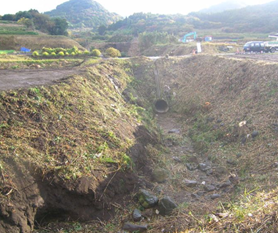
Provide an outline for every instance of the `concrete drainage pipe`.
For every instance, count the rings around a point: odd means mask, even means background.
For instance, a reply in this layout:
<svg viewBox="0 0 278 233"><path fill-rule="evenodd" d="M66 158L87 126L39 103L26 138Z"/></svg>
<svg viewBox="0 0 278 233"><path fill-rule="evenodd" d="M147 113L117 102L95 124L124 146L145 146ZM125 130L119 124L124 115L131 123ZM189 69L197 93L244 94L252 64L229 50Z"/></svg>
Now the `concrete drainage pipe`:
<svg viewBox="0 0 278 233"><path fill-rule="evenodd" d="M165 100L161 99L158 100L157 99L154 105L155 109L155 111L158 113L164 113L168 112L169 108L168 104Z"/></svg>

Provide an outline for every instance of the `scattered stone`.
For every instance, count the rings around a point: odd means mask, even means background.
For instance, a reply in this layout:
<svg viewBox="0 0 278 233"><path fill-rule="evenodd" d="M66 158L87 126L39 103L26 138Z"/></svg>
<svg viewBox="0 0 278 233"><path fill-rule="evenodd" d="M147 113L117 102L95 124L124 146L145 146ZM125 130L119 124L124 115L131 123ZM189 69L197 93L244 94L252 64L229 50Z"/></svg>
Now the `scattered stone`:
<svg viewBox="0 0 278 233"><path fill-rule="evenodd" d="M184 179L183 182L187 187L196 187L198 183L197 181L193 180Z"/></svg>
<svg viewBox="0 0 278 233"><path fill-rule="evenodd" d="M226 180L226 181L220 184L219 187L220 188L224 188L229 186L232 185L231 181L230 180Z"/></svg>
<svg viewBox="0 0 278 233"><path fill-rule="evenodd" d="M278 168L278 162L274 162L273 167Z"/></svg>
<svg viewBox="0 0 278 233"><path fill-rule="evenodd" d="M221 197L221 195L216 193L217 194L213 194L209 197L211 197L212 200L213 198L213 200Z"/></svg>
<svg viewBox="0 0 278 233"><path fill-rule="evenodd" d="M217 188L213 185L205 185L204 188L205 191L210 192L215 190Z"/></svg>
<svg viewBox="0 0 278 233"><path fill-rule="evenodd" d="M155 207L158 203L158 197L155 197L157 196L151 194L147 191L143 189L140 189L138 196L138 200L140 205L142 205L142 207L146 208L150 208Z"/></svg>
<svg viewBox="0 0 278 233"><path fill-rule="evenodd" d="M212 122L216 119L213 117L208 117L206 120L207 123Z"/></svg>
<svg viewBox="0 0 278 233"><path fill-rule="evenodd" d="M147 219L150 220L150 218L154 215L153 210L154 209L147 209L142 212L142 216Z"/></svg>
<svg viewBox="0 0 278 233"><path fill-rule="evenodd" d="M253 139L254 138L256 137L260 134L259 133L258 131L253 131L251 135Z"/></svg>
<svg viewBox="0 0 278 233"><path fill-rule="evenodd" d="M169 133L174 133L179 134L180 132L180 130L178 129L172 129L167 132Z"/></svg>
<svg viewBox="0 0 278 233"><path fill-rule="evenodd" d="M154 190L156 194L157 192L158 194L162 193L162 188L158 186L157 187L156 186Z"/></svg>
<svg viewBox="0 0 278 233"><path fill-rule="evenodd" d="M216 167L214 171L215 176L218 178L227 173L227 169L226 168L221 166L222 167Z"/></svg>
<svg viewBox="0 0 278 233"><path fill-rule="evenodd" d="M206 171L206 175L209 176L213 174L213 171L210 169Z"/></svg>
<svg viewBox="0 0 278 233"><path fill-rule="evenodd" d="M187 168L189 171L193 171L197 169L198 168L198 164L194 163L187 163L185 164Z"/></svg>
<svg viewBox="0 0 278 233"><path fill-rule="evenodd" d="M246 142L247 138L245 136L241 138L241 144L243 144L243 146Z"/></svg>
<svg viewBox="0 0 278 233"><path fill-rule="evenodd" d="M198 199L200 197L198 196L200 195L193 193L191 195L192 198Z"/></svg>
<svg viewBox="0 0 278 233"><path fill-rule="evenodd" d="M202 171L204 172L210 169L211 169L209 165L204 163L199 163L198 168Z"/></svg>
<svg viewBox="0 0 278 233"><path fill-rule="evenodd" d="M165 182L168 176L168 172L166 170L159 168L157 169L155 169L152 174L153 176L153 180L156 182L161 183Z"/></svg>
<svg viewBox="0 0 278 233"><path fill-rule="evenodd" d="M237 153L236 156L238 158L242 157L242 154L241 153Z"/></svg>
<svg viewBox="0 0 278 233"><path fill-rule="evenodd" d="M181 163L182 161L179 157L175 156L173 158L174 161Z"/></svg>
<svg viewBox="0 0 278 233"><path fill-rule="evenodd" d="M232 159L229 159L225 162L227 162L227 164L235 166L237 165L237 161L236 161Z"/></svg>
<svg viewBox="0 0 278 233"><path fill-rule="evenodd" d="M223 120L219 119L218 118L217 123L221 123L222 121Z"/></svg>
<svg viewBox="0 0 278 233"><path fill-rule="evenodd" d="M198 191L197 194L198 196L202 196L206 193L203 191Z"/></svg>
<svg viewBox="0 0 278 233"><path fill-rule="evenodd" d="M141 220L142 219L142 215L140 210L136 209L135 209L132 214L132 217L135 222L137 222Z"/></svg>
<svg viewBox="0 0 278 233"><path fill-rule="evenodd" d="M142 232L147 231L148 225L136 225L128 222L126 223L125 223L122 229L129 232Z"/></svg>
<svg viewBox="0 0 278 233"><path fill-rule="evenodd" d="M170 197L165 197L159 201L158 208L159 214L163 216L167 215L171 215L172 211L176 208L177 208L177 205L172 201Z"/></svg>
<svg viewBox="0 0 278 233"><path fill-rule="evenodd" d="M239 178L236 174L232 174L229 176L229 180L230 180L232 184L237 185L239 182Z"/></svg>

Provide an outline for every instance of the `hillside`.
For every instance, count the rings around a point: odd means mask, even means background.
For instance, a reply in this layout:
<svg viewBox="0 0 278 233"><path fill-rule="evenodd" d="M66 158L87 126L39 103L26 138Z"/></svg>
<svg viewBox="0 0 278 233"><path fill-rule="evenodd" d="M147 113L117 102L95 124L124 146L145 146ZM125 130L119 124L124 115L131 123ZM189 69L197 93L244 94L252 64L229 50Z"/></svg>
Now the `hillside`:
<svg viewBox="0 0 278 233"><path fill-rule="evenodd" d="M194 28L198 29L213 28L221 28L225 32L253 32L268 33L277 31L278 15L277 9L278 7L278 0L272 2L260 5L250 6L245 7L240 9L227 11L219 13L212 14L196 13L190 13L188 16L195 17L195 21L193 22Z"/></svg>
<svg viewBox="0 0 278 233"><path fill-rule="evenodd" d="M203 9L198 12L205 13L216 13L225 11L230 10L239 9L244 7L248 5L246 4L241 1L228 1L230 0L223 2L216 5L211 6L211 7Z"/></svg>
<svg viewBox="0 0 278 233"><path fill-rule="evenodd" d="M186 58L163 58L154 61L140 56L129 60L111 60L87 61L80 67L70 67L68 63L61 69L18 70L11 69L4 72L17 77L28 76L28 71L39 79L43 73L53 74L61 71L61 79L47 85L0 92L0 151L2 155L0 162L0 194L2 198L0 228L1 232L53 232L63 228L63 232L118 232L122 230L143 229L148 233L167 232L222 232L274 232L277 227L277 131L277 78L278 68L277 63L216 56L193 55ZM170 109L167 114L154 114L154 105L160 98L166 101ZM137 195L141 193L151 193L150 199L160 201L149 206ZM160 206L166 198L174 209L164 215ZM139 223L134 220L134 209L143 214Z"/></svg>
<svg viewBox="0 0 278 233"><path fill-rule="evenodd" d="M106 29L106 33L110 35L117 36L121 39L119 35L132 35L136 38L139 34L150 33L160 33L163 37L163 33L167 33L175 36L177 40L187 33L193 31L197 31L199 36L206 36L207 30L212 36L221 34L226 38L235 33L266 33L266 34L277 31L278 15L277 11L278 5L278 1L274 1L269 3L261 5L249 6L239 9L229 10L217 13L213 13L193 12L187 15L166 15L146 13L136 13L111 25ZM164 35L165 38L168 37Z"/></svg>
<svg viewBox="0 0 278 233"><path fill-rule="evenodd" d="M58 47L67 48L71 48L74 46L78 47L80 49L84 50L84 49L80 44L66 36L60 36L40 35L0 35L0 50L8 50L10 49L19 51L21 47L25 47L30 49L33 50L40 50L44 47L48 47L53 48Z"/></svg>
<svg viewBox="0 0 278 233"><path fill-rule="evenodd" d="M115 13L111 13L107 11L104 7L97 2L92 0L71 0L57 6L56 9L45 13L46 14L52 17L60 17L66 19L70 24L70 28L90 28L97 29L99 26L104 25L106 26L119 20L121 17Z"/></svg>

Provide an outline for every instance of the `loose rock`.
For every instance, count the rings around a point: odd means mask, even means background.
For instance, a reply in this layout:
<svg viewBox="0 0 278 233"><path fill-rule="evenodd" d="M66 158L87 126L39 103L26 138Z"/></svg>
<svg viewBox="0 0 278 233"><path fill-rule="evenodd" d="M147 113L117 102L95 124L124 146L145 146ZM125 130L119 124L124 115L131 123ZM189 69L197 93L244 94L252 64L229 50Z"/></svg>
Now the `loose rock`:
<svg viewBox="0 0 278 233"><path fill-rule="evenodd" d="M204 188L205 191L210 192L215 190L217 188L215 186L211 185L205 185Z"/></svg>
<svg viewBox="0 0 278 233"><path fill-rule="evenodd" d="M229 186L232 185L231 181L230 180L226 180L226 181L220 184L219 187L220 188L224 188Z"/></svg>
<svg viewBox="0 0 278 233"><path fill-rule="evenodd" d="M225 162L228 162L226 163L234 166L237 165L237 161L236 161L232 159L229 159Z"/></svg>
<svg viewBox="0 0 278 233"><path fill-rule="evenodd" d="M199 163L199 166L198 166L200 170L204 172L210 169L211 169L209 165L204 163Z"/></svg>
<svg viewBox="0 0 278 233"><path fill-rule="evenodd" d="M211 199L213 199L213 200L217 198L220 198L222 196L219 194L213 194L211 195Z"/></svg>
<svg viewBox="0 0 278 233"><path fill-rule="evenodd" d="M125 223L122 229L129 232L142 232L147 231L147 229L148 225L136 225L128 222L126 223Z"/></svg>
<svg viewBox="0 0 278 233"><path fill-rule="evenodd" d="M137 222L141 220L142 219L142 215L140 210L136 209L135 209L132 214L132 217L135 222Z"/></svg>
<svg viewBox="0 0 278 233"><path fill-rule="evenodd" d="M197 169L198 167L199 166L195 163L187 163L185 164L186 166L189 171L193 171Z"/></svg>
<svg viewBox="0 0 278 233"><path fill-rule="evenodd" d="M178 129L172 129L167 132L169 133L174 133L179 134L180 132L180 130Z"/></svg>
<svg viewBox="0 0 278 233"><path fill-rule="evenodd" d="M198 183L197 181L193 180L184 179L183 182L187 187L196 187Z"/></svg>
<svg viewBox="0 0 278 233"><path fill-rule="evenodd" d="M165 182L168 176L168 172L166 170L162 169L155 169L153 172L153 180L156 182L161 183Z"/></svg>
<svg viewBox="0 0 278 233"><path fill-rule="evenodd" d="M151 208L156 206L158 202L158 197L155 197L157 196L151 194L147 191L143 189L142 188L139 192L138 197L137 195L138 199L139 202L141 206L142 204L142 207L147 208Z"/></svg>
<svg viewBox="0 0 278 233"><path fill-rule="evenodd" d="M259 133L258 131L253 131L251 135L253 139L254 138L256 137L260 134Z"/></svg>
<svg viewBox="0 0 278 233"><path fill-rule="evenodd" d="M177 208L177 205L172 201L170 197L165 197L159 201L158 208L159 214L163 216L167 215L171 215L172 211L176 208Z"/></svg>

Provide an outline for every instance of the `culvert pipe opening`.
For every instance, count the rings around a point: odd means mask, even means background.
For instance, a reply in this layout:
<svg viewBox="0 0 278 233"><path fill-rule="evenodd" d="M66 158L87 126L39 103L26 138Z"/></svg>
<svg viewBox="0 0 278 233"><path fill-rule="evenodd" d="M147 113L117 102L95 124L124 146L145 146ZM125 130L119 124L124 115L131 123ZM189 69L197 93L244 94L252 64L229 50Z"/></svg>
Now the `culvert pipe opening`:
<svg viewBox="0 0 278 233"><path fill-rule="evenodd" d="M168 103L164 100L160 99L158 101L157 99L154 105L155 109L155 111L158 113L166 113L169 109Z"/></svg>

